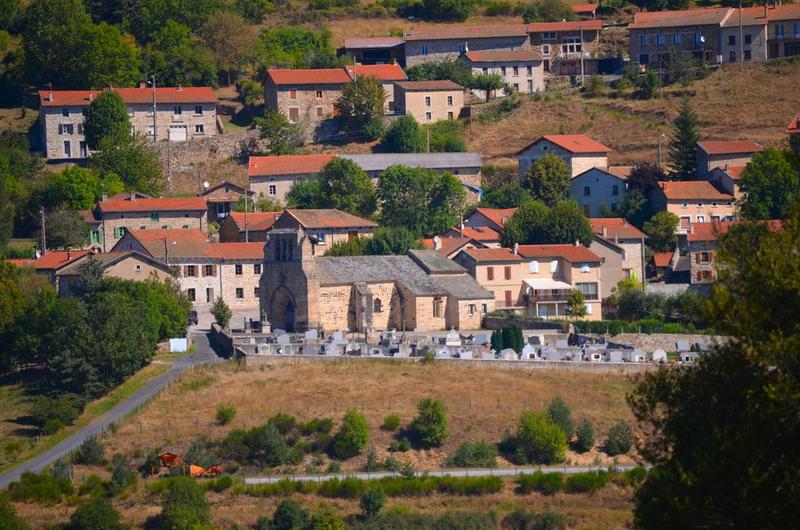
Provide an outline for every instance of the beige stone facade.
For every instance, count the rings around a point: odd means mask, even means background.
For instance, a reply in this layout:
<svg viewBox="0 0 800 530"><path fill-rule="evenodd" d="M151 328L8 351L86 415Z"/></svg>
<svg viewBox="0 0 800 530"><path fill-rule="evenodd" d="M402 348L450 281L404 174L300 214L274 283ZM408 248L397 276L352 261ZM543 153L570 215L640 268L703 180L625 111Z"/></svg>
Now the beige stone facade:
<svg viewBox="0 0 800 530"><path fill-rule="evenodd" d="M518 25L470 27L466 26L454 26L429 30L420 30L407 32L405 36L405 58L407 67L426 62L433 62L447 60L454 60L466 51L522 50L531 48L526 25Z"/></svg>
<svg viewBox="0 0 800 530"><path fill-rule="evenodd" d="M564 160L570 168L571 177L575 177L593 168L608 169L608 155L609 149L583 135L553 135L541 138L517 153L520 176L524 176L532 164L544 155L552 154ZM586 145L592 141L590 149L597 149L588 151L584 150L578 151L564 145L571 145L560 141L562 137L570 141L576 137L586 137ZM579 138L579 142L584 141Z"/></svg>
<svg viewBox="0 0 800 530"><path fill-rule="evenodd" d="M511 52L466 52L462 57L470 64L473 75L490 74L499 75L514 92L523 93L533 93L545 90L544 73L544 64L540 53L531 50ZM486 91L473 89L472 93L477 97L487 99ZM490 98L499 94L489 94Z"/></svg>
<svg viewBox="0 0 800 530"><path fill-rule="evenodd" d="M534 23L529 25L531 47L539 52L544 60L543 65L544 71L550 74L564 76L593 75L598 73L598 60L600 49L600 33L602 26L602 20L590 20L588 21L570 21L539 23Z"/></svg>
<svg viewBox="0 0 800 530"><path fill-rule="evenodd" d="M203 138L219 134L216 110L216 98L211 88L195 87L166 87L157 89L155 118L154 122L152 89L140 88L113 89L125 100L132 134L140 134L152 140L155 131L158 142L166 139L177 142ZM40 126L45 157L49 159L86 159L90 154L85 141L83 124L90 105L100 92L94 91L40 91Z"/></svg>
<svg viewBox="0 0 800 530"><path fill-rule="evenodd" d="M88 254L60 270L56 274L56 285L60 296L74 296L75 283L80 277L80 266L92 258L101 264L104 277L112 277L127 280L142 281L154 279L162 282L168 279L174 279L174 271L162 263L137 252L116 252L118 253L95 254Z"/></svg>
<svg viewBox="0 0 800 530"><path fill-rule="evenodd" d="M464 104L464 88L451 81L407 81L395 83L396 107L398 114L412 115L420 123L431 123L445 119L456 119L460 117Z"/></svg>
<svg viewBox="0 0 800 530"><path fill-rule="evenodd" d="M709 181L673 181L671 182L662 182L660 187L651 197L651 202L657 211L667 211L679 217L679 231L686 231L690 225L734 220L735 214L734 196L717 190Z"/></svg>

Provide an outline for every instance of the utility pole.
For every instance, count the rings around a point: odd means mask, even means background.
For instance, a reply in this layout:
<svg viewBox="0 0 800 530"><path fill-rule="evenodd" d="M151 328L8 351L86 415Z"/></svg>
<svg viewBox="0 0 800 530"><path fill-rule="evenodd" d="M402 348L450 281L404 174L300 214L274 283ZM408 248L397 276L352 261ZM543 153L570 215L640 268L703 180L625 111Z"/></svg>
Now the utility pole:
<svg viewBox="0 0 800 530"><path fill-rule="evenodd" d="M743 32L742 9L742 4L741 0L739 2L739 62L740 64L743 63Z"/></svg>
<svg viewBox="0 0 800 530"><path fill-rule="evenodd" d="M46 222L45 211L43 207L40 208L41 222L41 234L42 240L41 244L42 248L42 255L45 255L47 253L46 240Z"/></svg>
<svg viewBox="0 0 800 530"><path fill-rule="evenodd" d="M173 180L172 182L171 163L171 129L167 127L167 171L168 189L171 193L172 189Z"/></svg>
<svg viewBox="0 0 800 530"><path fill-rule="evenodd" d="M429 153L430 153L430 129L427 129L426 132L426 152Z"/></svg>
<svg viewBox="0 0 800 530"><path fill-rule="evenodd" d="M580 29L580 56L581 78L581 86L584 86L585 82L584 75L584 48L583 50L584 42L584 34L582 24L579 29Z"/></svg>
<svg viewBox="0 0 800 530"><path fill-rule="evenodd" d="M661 139L665 136L664 133L659 133L658 137L657 138L657 159L658 169L661 170L662 168L662 158Z"/></svg>
<svg viewBox="0 0 800 530"><path fill-rule="evenodd" d="M248 190L246 189L244 194L245 202L244 222L245 234L245 243L249 242L248 219L247 220L248 210Z"/></svg>
<svg viewBox="0 0 800 530"><path fill-rule="evenodd" d="M157 107L156 84L156 76L155 74L151 76L152 82L153 118L153 143L155 144L157 141L157 122L156 113Z"/></svg>

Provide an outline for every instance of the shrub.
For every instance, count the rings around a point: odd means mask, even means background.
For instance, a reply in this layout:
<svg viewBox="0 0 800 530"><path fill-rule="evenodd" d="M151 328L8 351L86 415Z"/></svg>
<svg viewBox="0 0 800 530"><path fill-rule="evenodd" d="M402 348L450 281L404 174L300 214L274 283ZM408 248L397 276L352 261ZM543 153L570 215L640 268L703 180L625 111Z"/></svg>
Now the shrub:
<svg viewBox="0 0 800 530"><path fill-rule="evenodd" d="M89 475L84 481L78 489L78 495L83 496L87 495L94 497L103 496L105 493L105 484L102 478L96 475Z"/></svg>
<svg viewBox="0 0 800 530"><path fill-rule="evenodd" d="M547 409L547 414L551 421L559 427L566 436L568 441L572 435L573 431L573 426L570 407L566 403L560 396L556 396L551 401Z"/></svg>
<svg viewBox="0 0 800 530"><path fill-rule="evenodd" d="M506 516L502 522L502 527L512 530L564 530L567 528L566 523L566 518L561 514L550 512L534 513L527 509L517 508Z"/></svg>
<svg viewBox="0 0 800 530"><path fill-rule="evenodd" d="M453 467L483 467L492 468L497 467L497 450L495 446L485 441L481 440L474 442L464 442L448 460L447 465Z"/></svg>
<svg viewBox="0 0 800 530"><path fill-rule="evenodd" d="M390 452L405 452L411 449L411 444L407 437L403 437L398 440L393 440L388 448Z"/></svg>
<svg viewBox="0 0 800 530"><path fill-rule="evenodd" d="M278 413L268 419L268 424L274 425L276 427L280 434L285 435L295 428L297 422L295 417L284 413Z"/></svg>
<svg viewBox="0 0 800 530"><path fill-rule="evenodd" d="M232 475L223 475L214 480L209 481L204 483L204 489L216 492L221 492L231 488L234 482Z"/></svg>
<svg viewBox="0 0 800 530"><path fill-rule="evenodd" d="M586 81L583 88L583 93L585 97L592 98L599 97L603 95L605 91L605 84L601 76L597 75L591 75Z"/></svg>
<svg viewBox="0 0 800 530"><path fill-rule="evenodd" d="M323 434L328 434L332 430L333 424L333 420L330 418L315 418L298 426L298 427L302 435Z"/></svg>
<svg viewBox="0 0 800 530"><path fill-rule="evenodd" d="M54 504L60 502L64 494L70 494L73 490L71 483L67 480L63 479L57 479L46 473L37 474L26 472L21 475L19 482L10 483L8 490L10 499L13 501L21 502L25 501L46 504Z"/></svg>
<svg viewBox="0 0 800 530"><path fill-rule="evenodd" d="M609 431L605 444L605 450L608 455L613 456L627 453L631 448L633 441L633 432L629 422L622 420L613 425Z"/></svg>
<svg viewBox="0 0 800 530"><path fill-rule="evenodd" d="M522 415L519 421L516 439L516 456L519 463L536 463L549 464L563 461L567 443L566 435L546 414L538 414L527 412Z"/></svg>
<svg viewBox="0 0 800 530"><path fill-rule="evenodd" d="M189 477L175 477L169 481L164 498L161 519L161 529L180 530L196 527L208 523L210 519L210 509L207 503L202 489L194 479Z"/></svg>
<svg viewBox="0 0 800 530"><path fill-rule="evenodd" d="M66 526L70 530L114 530L126 528L120 522L120 515L108 499L100 497L91 500L79 506L70 518L70 523Z"/></svg>
<svg viewBox="0 0 800 530"><path fill-rule="evenodd" d="M385 503L386 497L383 491L377 487L373 487L361 496L360 503L360 507L364 515L369 518L374 518L379 514Z"/></svg>
<svg viewBox="0 0 800 530"><path fill-rule="evenodd" d="M44 396L37 398L34 402L31 412L31 416L35 418L38 425L41 426L45 434L53 434L65 426L74 422L80 414L83 407L83 401L81 397L76 394L68 394L70 393L56 396Z"/></svg>
<svg viewBox="0 0 800 530"><path fill-rule="evenodd" d="M339 459L347 459L357 455L366 447L369 439L369 428L366 420L362 414L355 410L349 410L345 415L343 422L332 443L332 452L333 456Z"/></svg>
<svg viewBox="0 0 800 530"><path fill-rule="evenodd" d="M401 420L399 416L395 414L390 414L385 417L381 426L382 431L383 430L392 432L397 430L400 426Z"/></svg>
<svg viewBox="0 0 800 530"><path fill-rule="evenodd" d="M637 486L643 482L647 478L648 472L647 468L640 466L635 467L622 473L622 481L624 485Z"/></svg>
<svg viewBox="0 0 800 530"><path fill-rule="evenodd" d="M552 495L563 488L564 482L562 473L545 473L541 471L537 471L531 474L522 474L517 479L517 485L516 492L522 494L526 494L535 491L547 495Z"/></svg>
<svg viewBox="0 0 800 530"><path fill-rule="evenodd" d="M418 402L417 408L418 412L417 416L413 421L411 425L411 429L420 445L424 447L439 447L447 436L447 422L444 405L439 400L432 398L425 398Z"/></svg>
<svg viewBox="0 0 800 530"><path fill-rule="evenodd" d="M566 491L570 493L594 493L605 485L610 480L610 473L603 471L579 473L568 476L566 482Z"/></svg>
<svg viewBox="0 0 800 530"><path fill-rule="evenodd" d="M328 465L326 469L326 473L332 474L335 473L340 473L341 471L341 464L337 461L331 461Z"/></svg>
<svg viewBox="0 0 800 530"><path fill-rule="evenodd" d="M271 525L264 528L271 530L293 530L299 528L304 528L309 514L303 509L299 503L292 499L283 499L277 506L272 518Z"/></svg>
<svg viewBox="0 0 800 530"><path fill-rule="evenodd" d="M214 316L216 324L218 324L221 328L226 329L232 316L232 311L224 300L221 295L216 298L210 312Z"/></svg>
<svg viewBox="0 0 800 530"><path fill-rule="evenodd" d="M4 495L0 495L0 520L3 524L2 528L5 530L28 530L28 526L18 515L14 507Z"/></svg>
<svg viewBox="0 0 800 530"><path fill-rule="evenodd" d="M277 427L271 422L266 425L255 428L246 434L246 446L249 447L249 454L250 458L264 465L272 467L284 464L289 460L289 449L279 431Z"/></svg>
<svg viewBox="0 0 800 530"><path fill-rule="evenodd" d="M91 437L84 441L73 456L73 463L81 465L103 465L105 461L104 455L105 449L101 442L95 437Z"/></svg>
<svg viewBox="0 0 800 530"><path fill-rule="evenodd" d="M217 424L223 426L228 424L232 422L235 417L237 412L235 407L231 405L221 405L217 408L216 415L216 420Z"/></svg>
<svg viewBox="0 0 800 530"><path fill-rule="evenodd" d="M108 486L109 492L113 497L127 488L136 484L136 476L130 468L128 460L124 455L118 454L112 458L112 474Z"/></svg>
<svg viewBox="0 0 800 530"><path fill-rule="evenodd" d="M577 451L582 453L591 450L595 441L594 427L590 420L586 419L576 428L576 438L575 447Z"/></svg>

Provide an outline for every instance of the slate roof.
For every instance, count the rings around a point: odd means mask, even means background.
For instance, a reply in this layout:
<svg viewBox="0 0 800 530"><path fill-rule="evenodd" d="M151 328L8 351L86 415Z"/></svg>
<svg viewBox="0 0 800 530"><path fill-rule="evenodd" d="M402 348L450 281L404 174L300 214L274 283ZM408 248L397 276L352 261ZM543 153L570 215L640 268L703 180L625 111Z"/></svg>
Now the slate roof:
<svg viewBox="0 0 800 530"><path fill-rule="evenodd" d="M465 269L439 252L434 250L410 250L409 255L413 260L429 274L453 274L466 273Z"/></svg>
<svg viewBox="0 0 800 530"><path fill-rule="evenodd" d="M430 169L443 169L455 167L474 167L478 168L482 166L481 154L477 152L463 152L441 153L382 153L360 154L343 154L338 156L352 161L359 165L364 171L382 171L393 165L402 165L410 167L420 167Z"/></svg>
<svg viewBox="0 0 800 530"><path fill-rule="evenodd" d="M349 38L344 40L344 49L373 49L390 48L401 45L406 41L399 37L367 37L365 38Z"/></svg>
<svg viewBox="0 0 800 530"><path fill-rule="evenodd" d="M507 25L465 26L445 25L434 28L407 32L404 37L405 41L430 40L469 39L484 38L511 37L523 37L527 36L528 30L528 26L524 24L511 24Z"/></svg>
<svg viewBox="0 0 800 530"><path fill-rule="evenodd" d="M484 288L471 276L466 273L461 275L446 275L436 276L435 281L452 295L459 299L465 300L488 299L494 299L494 294Z"/></svg>
<svg viewBox="0 0 800 530"><path fill-rule="evenodd" d="M189 103L216 103L217 99L212 88L208 87L156 87L156 99L158 104ZM39 90L40 105L45 107L62 106L89 106L103 90L70 90L66 91L54 90ZM126 104L152 104L153 98L153 88L112 88L113 91L120 95Z"/></svg>
<svg viewBox="0 0 800 530"><path fill-rule="evenodd" d="M375 227L378 225L374 222L337 209L286 209L283 215L287 215L293 217L304 229L327 228L348 228Z"/></svg>

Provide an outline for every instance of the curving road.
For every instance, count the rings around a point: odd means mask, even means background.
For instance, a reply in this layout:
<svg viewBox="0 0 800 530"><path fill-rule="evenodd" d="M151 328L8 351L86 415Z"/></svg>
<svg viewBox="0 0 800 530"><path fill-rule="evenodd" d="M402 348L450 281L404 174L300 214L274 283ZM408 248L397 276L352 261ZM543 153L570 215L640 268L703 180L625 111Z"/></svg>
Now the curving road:
<svg viewBox="0 0 800 530"><path fill-rule="evenodd" d="M0 489L5 488L11 483L19 479L23 472L39 472L57 460L68 455L75 450L87 439L98 435L105 431L110 424L120 421L134 412L181 374L193 366L203 364L223 361L210 346L207 334L201 331L191 333L192 340L196 346L196 351L176 359L168 370L151 380L137 392L104 414L96 418L89 424L76 432L53 447L0 475Z"/></svg>

